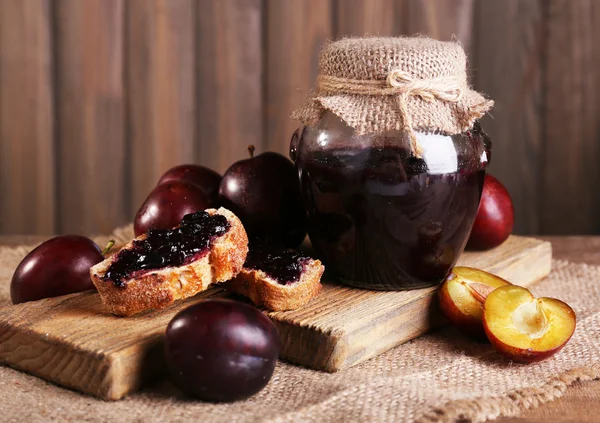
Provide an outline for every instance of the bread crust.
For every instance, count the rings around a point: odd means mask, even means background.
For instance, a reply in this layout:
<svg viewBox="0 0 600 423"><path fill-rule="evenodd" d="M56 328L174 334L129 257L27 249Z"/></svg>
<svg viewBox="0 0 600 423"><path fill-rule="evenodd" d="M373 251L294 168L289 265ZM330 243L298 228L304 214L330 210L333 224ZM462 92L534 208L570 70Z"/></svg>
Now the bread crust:
<svg viewBox="0 0 600 423"><path fill-rule="evenodd" d="M248 251L248 238L241 221L230 211L224 208L206 210L210 215L219 214L225 216L230 224L229 231L214 240L208 252L202 257L187 265L176 267L170 267L147 272L140 276L125 281L124 287L119 287L109 280L103 280L102 277L119 254L112 256L94 266L90 270L90 276L100 295L103 302L110 312L118 316L130 316L146 310L164 308L177 300L189 297L207 289L212 284L226 281L237 275L243 267ZM123 249L131 249L134 241L145 239L146 233L125 245Z"/></svg>
<svg viewBox="0 0 600 423"><path fill-rule="evenodd" d="M306 304L320 292L322 288L320 281L324 271L324 267L319 260L312 259L305 264L305 268L298 282L288 285L283 285L268 276L264 271L252 269L244 268L239 273L227 286L227 288L237 293L247 297L256 305L263 306L272 311L283 311L296 309L301 307Z"/></svg>

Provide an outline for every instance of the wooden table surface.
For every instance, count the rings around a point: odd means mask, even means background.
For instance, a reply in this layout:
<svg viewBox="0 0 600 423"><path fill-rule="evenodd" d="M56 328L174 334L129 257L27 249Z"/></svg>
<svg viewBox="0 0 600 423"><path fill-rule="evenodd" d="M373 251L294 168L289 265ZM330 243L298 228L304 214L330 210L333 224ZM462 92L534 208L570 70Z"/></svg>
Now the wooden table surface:
<svg viewBox="0 0 600 423"><path fill-rule="evenodd" d="M566 394L561 398L553 402L544 405L536 409L527 411L517 418L503 418L493 421L504 423L549 422L600 422L600 380L576 384L567 390ZM576 262L600 265L600 236L547 236L541 238L552 242L554 258L568 260ZM38 242L44 239L37 236L0 236L0 245L15 245Z"/></svg>

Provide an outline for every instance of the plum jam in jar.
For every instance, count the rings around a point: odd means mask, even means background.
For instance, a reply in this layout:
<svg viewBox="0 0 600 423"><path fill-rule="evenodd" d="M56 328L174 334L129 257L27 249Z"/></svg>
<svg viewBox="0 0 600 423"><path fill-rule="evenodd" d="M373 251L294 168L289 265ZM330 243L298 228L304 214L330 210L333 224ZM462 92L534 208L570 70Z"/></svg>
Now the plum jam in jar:
<svg viewBox="0 0 600 423"><path fill-rule="evenodd" d="M467 83L466 56L460 44L421 37L397 38L349 38L327 44L321 52L317 82L309 100L291 115L303 125L293 136L289 154L296 165L308 218L308 234L317 257L323 261L328 277L350 286L378 290L405 290L437 285L446 277L464 250L478 209L486 168L490 159L491 142L479 126L479 119L492 107L493 102L471 88Z"/></svg>
<svg viewBox="0 0 600 423"><path fill-rule="evenodd" d="M381 290L413 289L438 284L447 276L465 247L478 208L486 167L489 162L491 143L477 124L470 130L458 135L416 133L423 151L420 158L414 157L402 134L357 135L335 115L327 113L317 125L303 128L295 133L291 143L290 154L298 169L304 201L308 214L308 233L316 255L325 263L328 274L343 283L356 287Z"/></svg>

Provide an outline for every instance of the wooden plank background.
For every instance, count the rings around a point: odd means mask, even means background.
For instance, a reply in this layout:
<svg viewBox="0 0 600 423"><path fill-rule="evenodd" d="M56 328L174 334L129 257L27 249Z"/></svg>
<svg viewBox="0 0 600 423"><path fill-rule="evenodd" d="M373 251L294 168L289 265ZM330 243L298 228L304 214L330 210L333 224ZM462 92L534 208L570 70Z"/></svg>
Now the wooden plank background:
<svg viewBox="0 0 600 423"><path fill-rule="evenodd" d="M496 109L482 123L494 142L491 172L503 180L514 198L517 234L600 233L600 165L600 2L595 0L0 0L0 234L104 233L131 220L136 210L163 171L184 161L203 164L223 172L230 163L246 156L246 144L256 144L258 151L273 150L286 154L290 137L297 124L288 118L290 111L303 100L316 79L319 48L327 40L345 36L427 34L440 39L458 38L470 55L470 73L474 86L496 100Z"/></svg>

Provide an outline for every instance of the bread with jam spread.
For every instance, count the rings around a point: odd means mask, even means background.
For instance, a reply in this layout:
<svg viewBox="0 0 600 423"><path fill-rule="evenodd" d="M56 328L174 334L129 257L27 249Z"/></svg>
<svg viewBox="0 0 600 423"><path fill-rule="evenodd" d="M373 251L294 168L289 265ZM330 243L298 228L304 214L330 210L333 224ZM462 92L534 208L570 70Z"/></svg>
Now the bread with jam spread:
<svg viewBox="0 0 600 423"><path fill-rule="evenodd" d="M226 285L227 289L247 297L255 304L273 311L284 311L300 308L321 292L322 288L320 281L325 268L319 260L313 259L294 250L272 250L267 253L259 249L255 250L251 249L243 268L233 280Z"/></svg>
<svg viewBox="0 0 600 423"><path fill-rule="evenodd" d="M94 266L90 270L91 278L99 293L103 302L110 312L118 316L130 316L147 310L163 308L180 299L187 298L207 289L212 285L232 279L241 271L248 252L248 237L240 219L224 207L187 215L179 226L170 231L151 231L138 237L123 247L119 252ZM204 244L202 239L208 232L208 239ZM209 221L217 228L210 228ZM143 267L139 269L139 262Z"/></svg>

